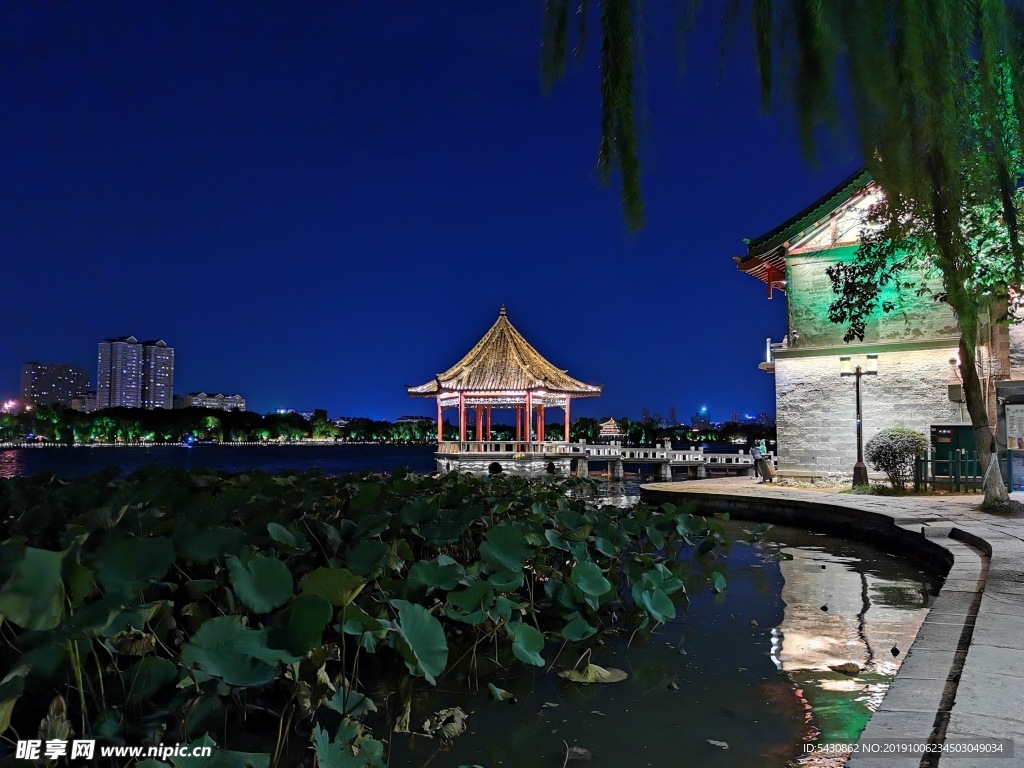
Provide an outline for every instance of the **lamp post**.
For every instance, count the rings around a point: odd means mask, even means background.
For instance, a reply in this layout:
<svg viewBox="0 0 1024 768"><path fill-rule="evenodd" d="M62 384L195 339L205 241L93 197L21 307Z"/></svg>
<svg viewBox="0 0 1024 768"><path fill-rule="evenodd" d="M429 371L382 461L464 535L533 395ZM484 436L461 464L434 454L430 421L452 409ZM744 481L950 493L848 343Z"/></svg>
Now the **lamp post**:
<svg viewBox="0 0 1024 768"><path fill-rule="evenodd" d="M861 390L861 379L863 375L877 373L876 369L865 371L858 364L852 372L844 370L841 375L852 375L855 379L856 413L856 432L857 460L854 466L853 472L852 487L868 484L868 473L863 457L863 414Z"/></svg>

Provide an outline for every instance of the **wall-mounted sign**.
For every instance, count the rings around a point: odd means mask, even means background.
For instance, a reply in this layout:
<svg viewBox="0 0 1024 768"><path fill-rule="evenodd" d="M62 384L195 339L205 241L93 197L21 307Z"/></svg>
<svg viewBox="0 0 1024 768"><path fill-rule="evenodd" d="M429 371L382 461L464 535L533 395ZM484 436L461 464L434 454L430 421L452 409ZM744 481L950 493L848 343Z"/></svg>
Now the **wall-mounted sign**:
<svg viewBox="0 0 1024 768"><path fill-rule="evenodd" d="M1005 406L1006 419L1007 447L1012 450L1024 450L1024 404L1009 404Z"/></svg>

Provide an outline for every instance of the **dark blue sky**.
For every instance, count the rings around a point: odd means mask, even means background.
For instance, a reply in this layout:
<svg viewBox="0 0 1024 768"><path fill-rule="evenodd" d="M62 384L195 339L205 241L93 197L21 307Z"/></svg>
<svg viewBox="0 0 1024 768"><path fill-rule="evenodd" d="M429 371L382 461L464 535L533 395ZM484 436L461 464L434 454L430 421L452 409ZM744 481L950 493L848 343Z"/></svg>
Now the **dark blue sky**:
<svg viewBox="0 0 1024 768"><path fill-rule="evenodd" d="M635 236L625 231L616 188L600 188L594 168L599 129L598 40L550 95L539 86L541 3L405 2L225 2L6 2L0 5L0 256L5 323L0 340L0 395L17 395L19 364L29 360L83 364L95 378L96 341L119 334L164 339L177 350L176 391L240 391L257 411L283 406L385 418L432 410L432 402L408 399L402 385L423 383L455 362L488 329L503 302L513 323L550 360L584 381L606 384L601 400L581 402L574 415L639 415L641 408L687 416L706 403L713 417L774 408L772 379L757 369L767 337L785 333L784 299L767 300L764 285L737 272L731 257L743 253L742 239L769 230L846 177L860 162L851 139L839 137L815 170L800 155L791 116L762 116L746 37L721 70L719 18L706 13L692 39L685 76L680 76L674 21L649 3L642 126L647 227Z"/></svg>

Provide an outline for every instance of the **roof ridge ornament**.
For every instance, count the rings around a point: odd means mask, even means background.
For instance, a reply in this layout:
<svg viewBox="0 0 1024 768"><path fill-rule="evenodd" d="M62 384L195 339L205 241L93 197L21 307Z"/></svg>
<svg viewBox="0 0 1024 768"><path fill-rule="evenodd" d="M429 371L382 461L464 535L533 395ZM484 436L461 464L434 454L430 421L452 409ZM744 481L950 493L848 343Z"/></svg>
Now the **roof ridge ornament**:
<svg viewBox="0 0 1024 768"><path fill-rule="evenodd" d="M499 317L503 316L507 316L506 305L502 304L499 311Z"/></svg>

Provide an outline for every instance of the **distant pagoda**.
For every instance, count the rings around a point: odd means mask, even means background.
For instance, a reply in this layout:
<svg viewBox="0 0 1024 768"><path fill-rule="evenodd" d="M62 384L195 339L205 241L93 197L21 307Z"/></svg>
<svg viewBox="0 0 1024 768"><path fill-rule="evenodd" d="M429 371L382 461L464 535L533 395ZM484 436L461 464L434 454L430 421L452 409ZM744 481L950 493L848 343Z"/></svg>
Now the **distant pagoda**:
<svg viewBox="0 0 1024 768"><path fill-rule="evenodd" d="M564 441L569 442L570 402L573 398L601 396L602 387L581 382L549 362L531 345L509 321L506 310L502 305L496 322L477 344L455 365L421 386L406 386L410 396L436 398L439 451L450 453L480 450L483 446L467 445L468 415L474 415L475 442L491 441L492 411L497 410L513 410L516 415L515 451L525 453L542 449L532 443L545 444L544 410L551 407L562 408L565 416ZM443 413L445 408L458 408L459 445L446 445L443 436Z"/></svg>
<svg viewBox="0 0 1024 768"><path fill-rule="evenodd" d="M613 418L599 424L600 431L599 436L602 438L609 439L620 438L624 436L624 434L619 423Z"/></svg>

